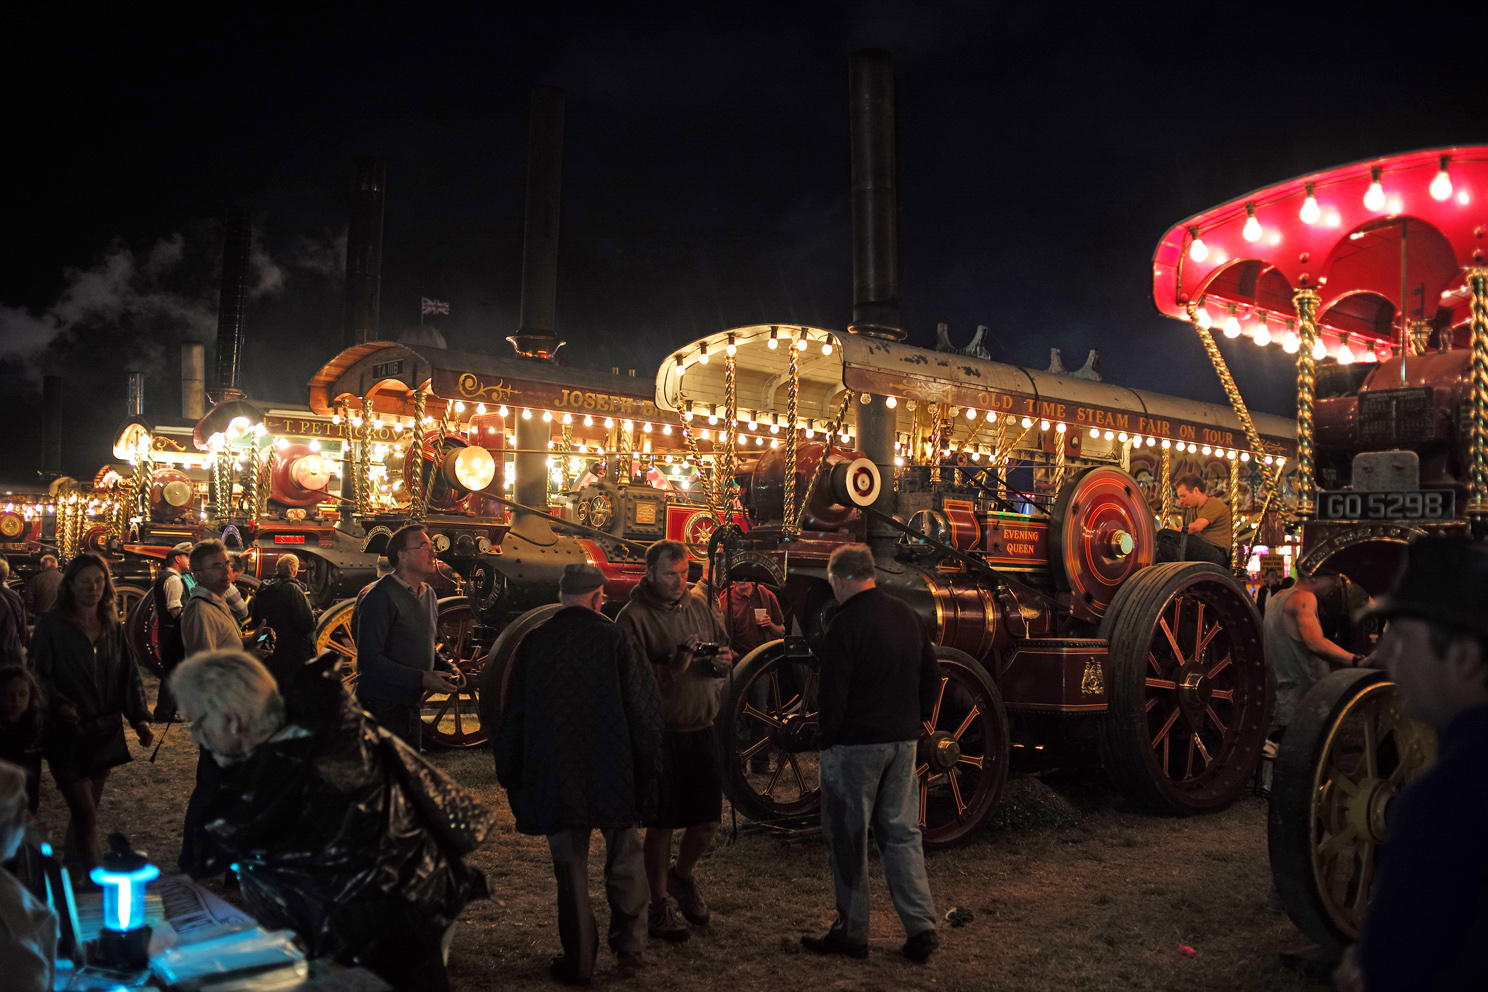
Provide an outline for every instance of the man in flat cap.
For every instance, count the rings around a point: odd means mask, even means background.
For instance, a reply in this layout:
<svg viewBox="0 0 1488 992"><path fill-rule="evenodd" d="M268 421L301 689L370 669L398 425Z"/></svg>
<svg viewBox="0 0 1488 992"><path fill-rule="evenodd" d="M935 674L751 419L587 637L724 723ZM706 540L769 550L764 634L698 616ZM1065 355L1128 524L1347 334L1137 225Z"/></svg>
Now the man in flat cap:
<svg viewBox="0 0 1488 992"><path fill-rule="evenodd" d="M1379 992L1483 989L1483 947L1488 944L1488 722L1488 547L1464 538L1419 538L1408 547L1404 568L1391 590L1364 612L1390 619L1372 659L1385 668L1397 685L1406 715L1434 726L1440 734L1437 764L1392 800L1386 815L1390 834L1383 847L1378 879L1359 944L1351 949L1335 980L1341 990Z"/></svg>
<svg viewBox="0 0 1488 992"><path fill-rule="evenodd" d="M591 564L568 564L560 581L560 611L524 638L510 666L494 749L498 780L507 790L519 832L547 835L557 880L559 932L563 953L550 964L549 973L563 984L589 984L595 967L598 939L596 922L588 897L588 854L592 830L601 830L606 846L605 885L610 912L608 943L625 972L640 966L647 937L648 886L638 823L654 815L661 761L662 706L653 675L616 624L600 614L605 576ZM490 673L485 697L492 701L501 690L498 673Z"/></svg>

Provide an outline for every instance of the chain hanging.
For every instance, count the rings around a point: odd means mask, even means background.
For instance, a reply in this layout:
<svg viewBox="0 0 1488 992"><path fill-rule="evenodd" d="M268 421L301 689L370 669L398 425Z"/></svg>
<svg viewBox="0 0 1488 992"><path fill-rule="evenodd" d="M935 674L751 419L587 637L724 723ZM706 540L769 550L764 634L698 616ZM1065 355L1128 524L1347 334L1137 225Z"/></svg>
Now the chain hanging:
<svg viewBox="0 0 1488 992"><path fill-rule="evenodd" d="M1259 454L1265 450L1246 405L1210 330L1201 326L1197 315L1198 307L1197 302L1190 302L1186 309L1191 324L1198 335L1218 376L1245 435L1253 451ZM1268 494L1278 492L1281 469L1280 464L1271 471L1261 470L1265 488ZM1236 512L1236 508L1232 506L1231 513Z"/></svg>
<svg viewBox="0 0 1488 992"><path fill-rule="evenodd" d="M791 341L787 345L789 352L789 389L788 393L785 486L783 519L786 525L785 538L792 539L798 534L792 526L796 519L796 486L798 431L799 377L798 350Z"/></svg>
<svg viewBox="0 0 1488 992"><path fill-rule="evenodd" d="M1318 293L1310 289L1302 289L1295 294L1293 300L1299 322L1299 348L1296 359L1297 377L1297 416L1298 466L1294 485L1297 493L1297 516L1310 519L1314 511L1314 477L1315 358L1313 351L1318 334L1314 313L1319 301Z"/></svg>
<svg viewBox="0 0 1488 992"><path fill-rule="evenodd" d="M1468 457L1469 479L1467 511L1470 517L1481 526L1488 518L1488 268L1476 267L1469 272L1469 280L1472 291L1471 318L1471 437Z"/></svg>
<svg viewBox="0 0 1488 992"><path fill-rule="evenodd" d="M835 440L840 436L847 412L855 397L854 392L850 389L845 391L841 406L831 429L827 434L821 454L811 481L803 495L793 528L793 532L800 534L811 498L825 473L827 462Z"/></svg>

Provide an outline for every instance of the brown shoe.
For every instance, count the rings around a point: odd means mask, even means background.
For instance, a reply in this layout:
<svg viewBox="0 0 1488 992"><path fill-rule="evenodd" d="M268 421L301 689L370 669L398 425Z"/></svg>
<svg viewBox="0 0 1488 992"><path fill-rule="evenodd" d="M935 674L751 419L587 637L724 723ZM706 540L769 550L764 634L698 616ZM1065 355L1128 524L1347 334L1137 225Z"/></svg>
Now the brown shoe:
<svg viewBox="0 0 1488 992"><path fill-rule="evenodd" d="M677 919L669 900L658 905L654 904L649 907L648 916L648 931L651 939L675 942L685 941L691 936L686 924Z"/></svg>
<svg viewBox="0 0 1488 992"><path fill-rule="evenodd" d="M683 916L692 924L698 926L706 926L710 920L710 913L706 902L700 894L695 879L683 879L676 873L675 866L668 869L667 888L669 895L676 899Z"/></svg>

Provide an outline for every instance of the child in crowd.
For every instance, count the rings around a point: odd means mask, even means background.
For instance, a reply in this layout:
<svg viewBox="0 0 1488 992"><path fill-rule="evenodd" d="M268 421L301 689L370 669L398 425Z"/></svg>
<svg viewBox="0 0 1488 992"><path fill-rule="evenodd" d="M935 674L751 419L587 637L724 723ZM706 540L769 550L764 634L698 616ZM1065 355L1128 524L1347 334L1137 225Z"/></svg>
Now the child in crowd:
<svg viewBox="0 0 1488 992"><path fill-rule="evenodd" d="M39 682L29 668L19 665L0 666L0 759L13 763L25 771L28 809L33 815L39 806L39 786L44 737L46 726L46 700Z"/></svg>

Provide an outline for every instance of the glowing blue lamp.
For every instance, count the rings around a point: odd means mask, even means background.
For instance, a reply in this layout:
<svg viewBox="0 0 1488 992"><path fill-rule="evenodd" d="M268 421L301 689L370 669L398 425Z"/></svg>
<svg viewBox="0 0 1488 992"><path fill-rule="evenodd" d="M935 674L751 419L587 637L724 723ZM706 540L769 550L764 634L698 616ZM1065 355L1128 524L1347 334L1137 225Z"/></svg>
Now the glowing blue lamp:
<svg viewBox="0 0 1488 992"><path fill-rule="evenodd" d="M159 877L159 868L147 862L143 853L134 851L125 837L119 833L109 836L109 853L105 855L102 865L91 871L90 878L103 889L104 928L100 935L98 950L100 963L122 969L135 969L148 967L148 947L152 931L145 923L145 891L147 883Z"/></svg>

